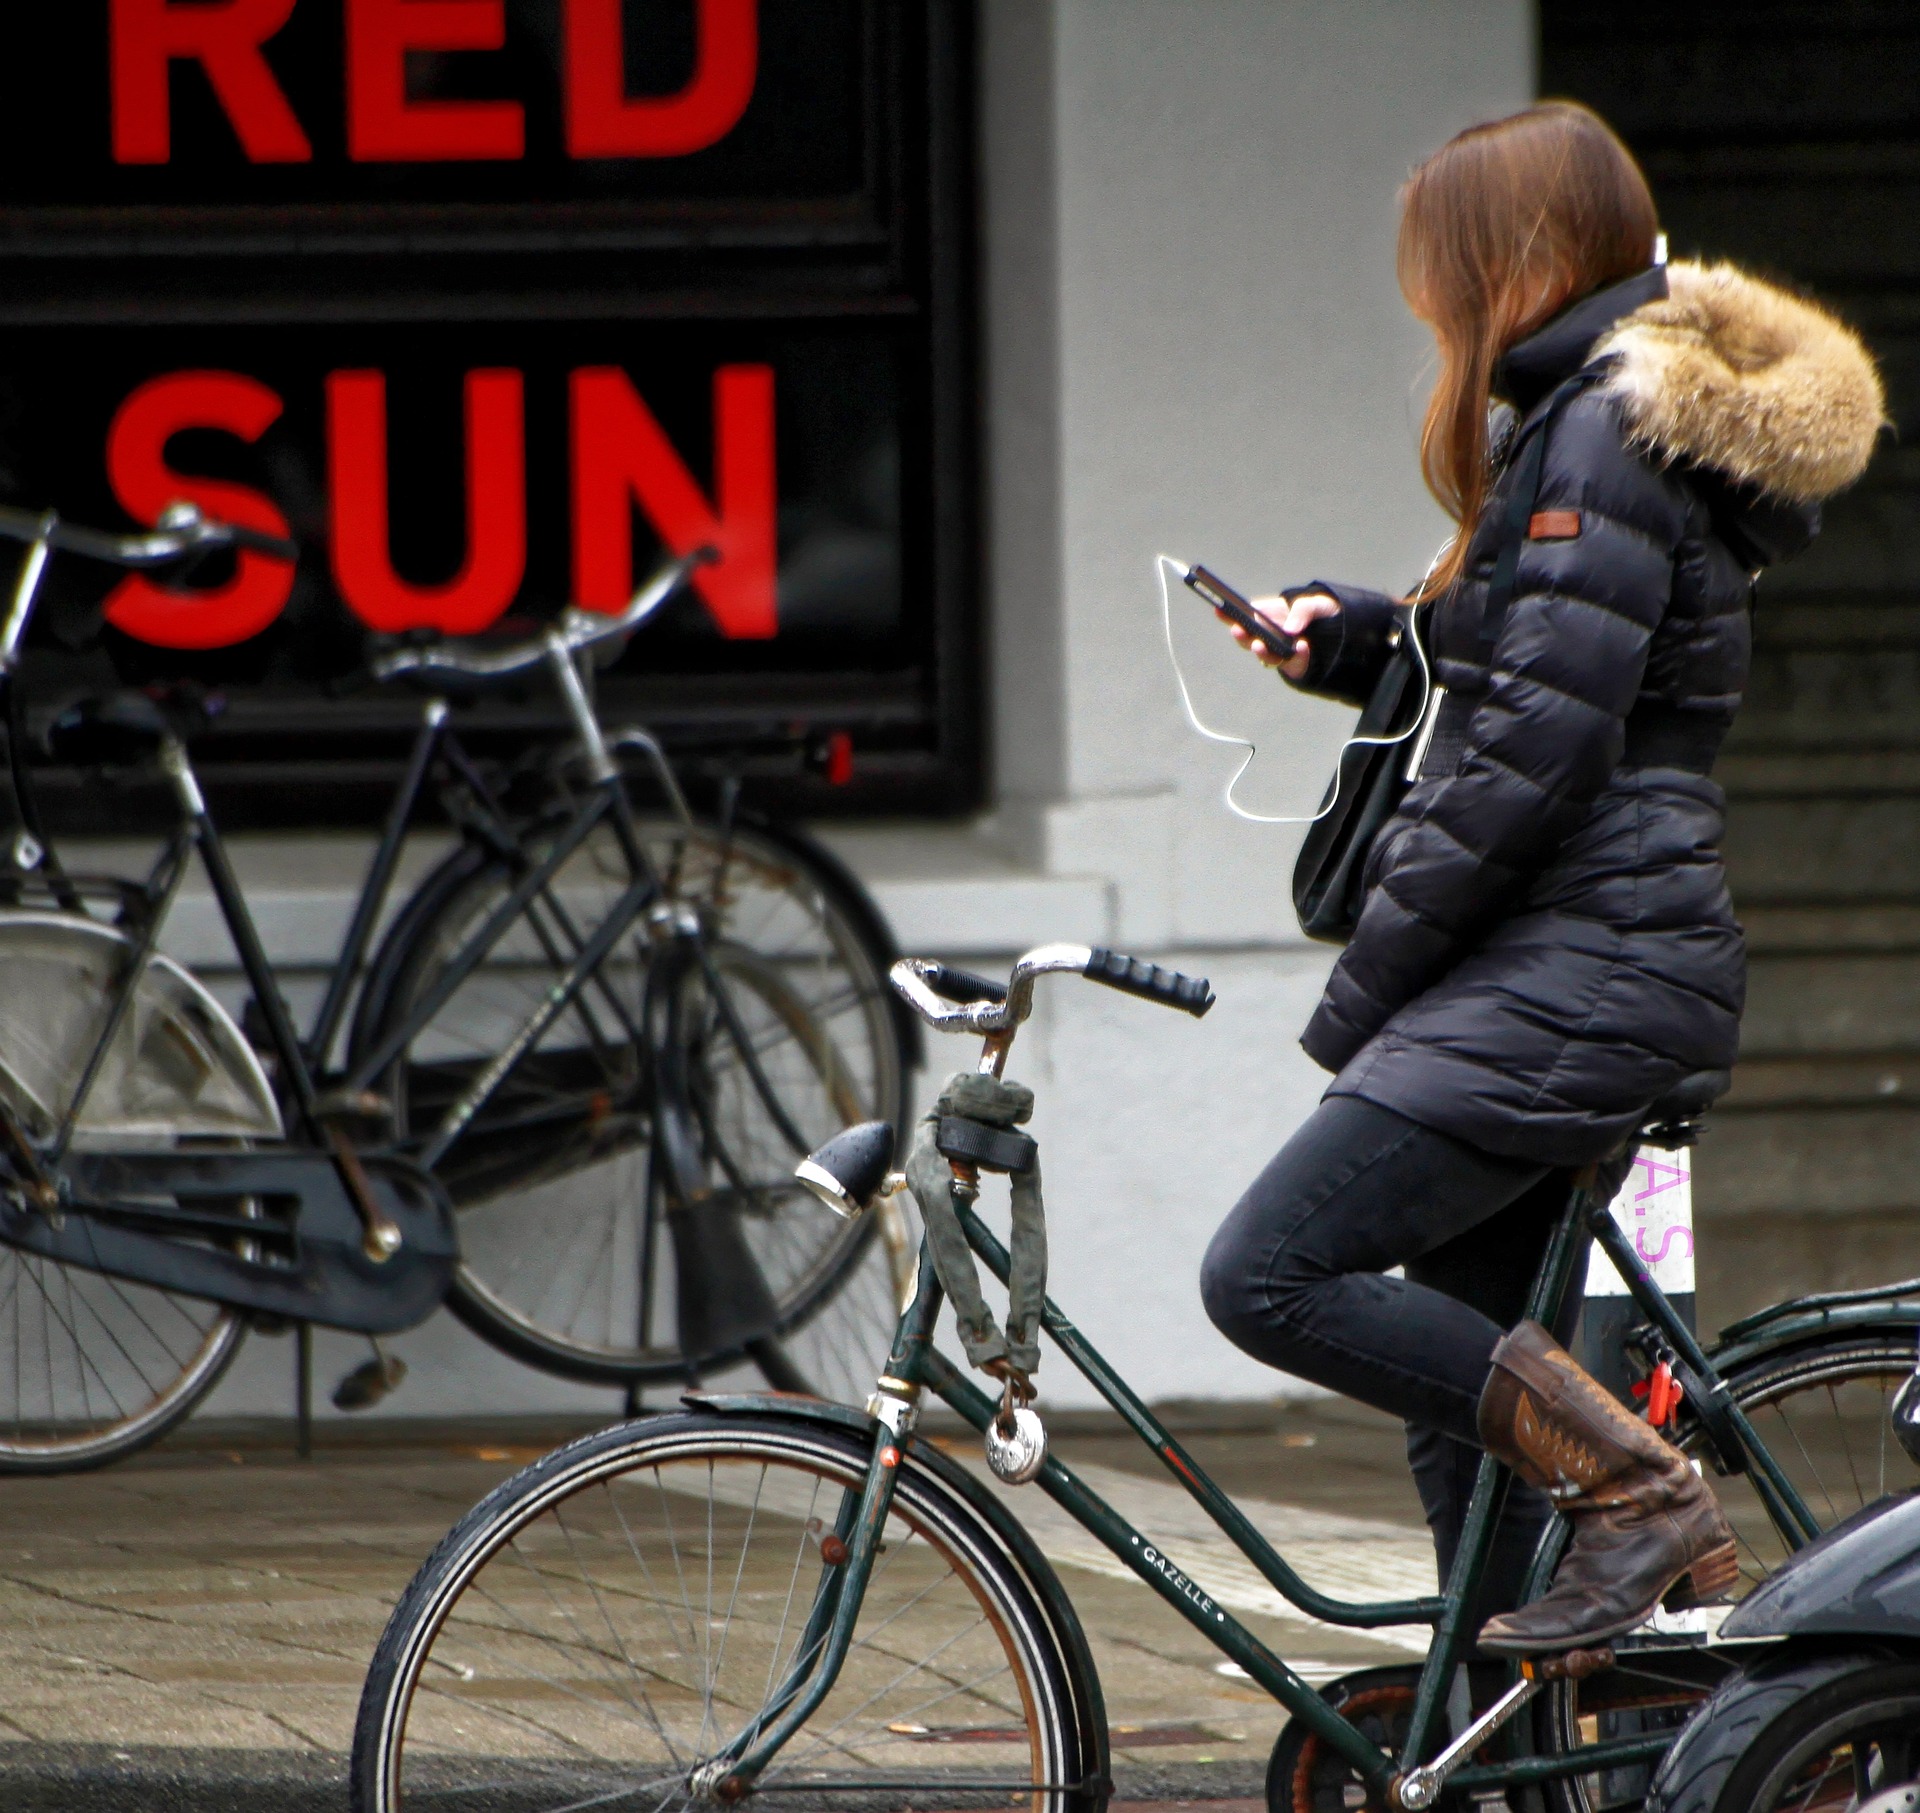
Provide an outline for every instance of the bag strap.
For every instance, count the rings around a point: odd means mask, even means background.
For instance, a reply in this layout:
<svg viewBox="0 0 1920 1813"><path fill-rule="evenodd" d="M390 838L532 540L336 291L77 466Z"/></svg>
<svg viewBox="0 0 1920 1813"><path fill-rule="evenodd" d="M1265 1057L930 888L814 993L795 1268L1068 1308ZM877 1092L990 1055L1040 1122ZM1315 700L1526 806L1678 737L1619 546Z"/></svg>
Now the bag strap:
<svg viewBox="0 0 1920 1813"><path fill-rule="evenodd" d="M1559 385L1520 432L1526 437L1516 457L1514 482L1507 496L1499 550L1490 579L1479 626L1479 646L1482 654L1490 654L1498 640L1516 586L1518 564L1541 483L1548 428L1562 406L1595 382L1600 374L1586 369Z"/></svg>

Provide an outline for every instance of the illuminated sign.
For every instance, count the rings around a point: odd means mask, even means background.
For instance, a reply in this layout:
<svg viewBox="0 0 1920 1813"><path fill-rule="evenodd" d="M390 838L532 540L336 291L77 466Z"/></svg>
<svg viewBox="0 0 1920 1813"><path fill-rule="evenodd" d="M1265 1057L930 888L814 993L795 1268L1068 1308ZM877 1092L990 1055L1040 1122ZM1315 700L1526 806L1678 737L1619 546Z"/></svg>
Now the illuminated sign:
<svg viewBox="0 0 1920 1813"><path fill-rule="evenodd" d="M8 25L15 65L36 71L0 119L0 489L8 500L110 525L148 523L179 497L301 542L298 571L248 554L175 582L61 568L53 613L70 648L92 633L126 682L196 677L231 695L204 758L319 780L331 739L354 761L399 748L405 701L333 699L329 682L363 661L367 632L476 633L573 603L611 611L662 555L711 543L721 557L601 682L607 694L703 746L847 730L855 741L853 803L964 804L974 789L967 236L967 14L959 0L904 7L858 0L105 0L99 5L26 9ZM773 790L811 806L834 804L804 775Z"/></svg>

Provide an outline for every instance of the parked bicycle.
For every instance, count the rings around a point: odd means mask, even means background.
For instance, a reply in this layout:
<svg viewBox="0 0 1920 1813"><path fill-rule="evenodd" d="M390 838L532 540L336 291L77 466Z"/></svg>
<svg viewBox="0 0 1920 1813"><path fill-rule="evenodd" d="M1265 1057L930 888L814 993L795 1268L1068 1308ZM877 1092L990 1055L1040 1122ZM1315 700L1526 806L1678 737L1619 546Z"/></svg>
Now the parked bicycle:
<svg viewBox="0 0 1920 1813"><path fill-rule="evenodd" d="M944 1294L930 1244L923 1241L914 1291L867 1410L746 1394L707 1397L563 1447L502 1484L454 1527L407 1588L377 1648L362 1696L351 1773L359 1813L446 1804L666 1809L757 1800L816 1808L1100 1807L1110 1795L1109 1738L1099 1679L1069 1594L1004 1501L952 1453L914 1433L928 1391L983 1434L1000 1477L1033 1482L1291 1715L1270 1763L1272 1808L1432 1808L1443 1794L1514 1793L1517 1806L1594 1809L1635 1794L1678 1725L1728 1668L1727 1651L1686 1630L1649 1629L1602 1651L1468 1668L1471 1610L1507 1481L1496 1461L1483 1459L1453 1572L1436 1595L1352 1603L1315 1589L1278 1553L1050 1299L1040 1317L1049 1338L1277 1593L1312 1617L1356 1630L1424 1622L1435 1632L1422 1667L1350 1675L1318 1692L1163 1550L1042 1448L1012 1386L986 1394L932 1344ZM1650 1276L1586 1173L1577 1180L1534 1284L1528 1314L1551 1324L1591 1233L1648 1319L1639 1342L1683 1387L1675 1439L1721 1477L1751 1584L1858 1501L1891 1484L1888 1441L1859 1414L1912 1372L1920 1303L1814 1299L1783 1306L1706 1352ZM1005 986L921 960L896 965L893 983L929 1027L984 1037L980 1071L999 1077L1041 975L1074 973L1199 1014L1212 1003L1206 984L1086 946L1051 945L1022 956ZM1031 1162L1006 1130L952 1112L937 1124L966 1245L1005 1284L1012 1259L973 1207L977 1173ZM815 1187L857 1214L888 1198L891 1127L846 1132L805 1161ZM1709 1090L1677 1090L1644 1131L1663 1144L1691 1138ZM1545 1591L1566 1535L1557 1523L1542 1541L1528 1595Z"/></svg>
<svg viewBox="0 0 1920 1813"><path fill-rule="evenodd" d="M590 699L591 659L633 633L685 583L701 556L669 563L615 616L570 610L538 636L513 642L414 639L379 654L370 676L424 689L419 731L310 1029L297 1031L191 764L180 712L137 692L85 700L56 714L44 741L69 764L156 764L171 786L179 823L147 878L134 884L71 877L47 838L34 796L16 662L53 553L152 569L236 547L291 560L293 545L176 507L149 535L113 536L17 511L0 511L0 535L27 545L0 646L11 776L22 826L0 879L0 1165L0 1471L55 1471L111 1461L157 1438L212 1389L252 1320L313 1322L377 1336L416 1324L443 1300L495 1345L549 1371L629 1388L753 1360L777 1387L848 1391L885 1347L912 1258L903 1222L851 1227L822 1210L789 1176L794 1158L851 1114L900 1111L911 1032L884 988L889 935L858 883L810 839L731 809L706 819L691 811L659 744L641 728L603 732ZM446 694L546 677L558 690L569 730L524 766L511 800L459 743ZM197 854L252 991L248 1038L207 989L157 950L170 908ZM405 843L435 778L457 834L452 849L382 924Z"/></svg>

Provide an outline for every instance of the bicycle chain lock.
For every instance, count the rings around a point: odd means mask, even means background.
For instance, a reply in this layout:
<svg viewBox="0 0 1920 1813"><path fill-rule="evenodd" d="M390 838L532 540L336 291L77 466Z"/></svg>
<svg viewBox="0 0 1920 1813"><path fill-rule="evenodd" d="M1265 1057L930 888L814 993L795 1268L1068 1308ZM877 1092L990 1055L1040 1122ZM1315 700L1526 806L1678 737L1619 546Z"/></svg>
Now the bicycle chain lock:
<svg viewBox="0 0 1920 1813"><path fill-rule="evenodd" d="M1045 1222L1037 1142L1015 1128L1031 1116L1035 1097L1030 1089L981 1072L957 1072L947 1079L933 1109L920 1123L904 1171L920 1209L935 1269L953 1309L962 1344L971 1363L1003 1381L1001 1404L985 1435L985 1456L996 1477L1008 1484L1024 1484L1038 1474L1048 1451L1044 1423L1030 1406L1036 1392L1031 1379L1039 1364L1038 1332L1045 1295L1047 1256ZM956 1203L976 1200L981 1170L1008 1175L1012 1207L1007 1319L1004 1331L986 1303Z"/></svg>

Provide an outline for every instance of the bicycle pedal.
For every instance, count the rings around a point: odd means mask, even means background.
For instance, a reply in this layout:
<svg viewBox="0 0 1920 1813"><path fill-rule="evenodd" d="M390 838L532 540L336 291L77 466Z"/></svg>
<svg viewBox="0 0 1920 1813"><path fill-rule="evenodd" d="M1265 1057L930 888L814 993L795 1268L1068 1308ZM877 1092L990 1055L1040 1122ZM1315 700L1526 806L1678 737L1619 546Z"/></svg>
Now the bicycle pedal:
<svg viewBox="0 0 1920 1813"><path fill-rule="evenodd" d="M1519 1664L1524 1679L1542 1683L1560 1680L1578 1681L1613 1665L1616 1656L1611 1646L1601 1645L1526 1658Z"/></svg>
<svg viewBox="0 0 1920 1813"><path fill-rule="evenodd" d="M407 1373L406 1363L394 1355L376 1355L349 1372L336 1384L330 1400L336 1409L347 1412L359 1411L375 1407L403 1382Z"/></svg>

